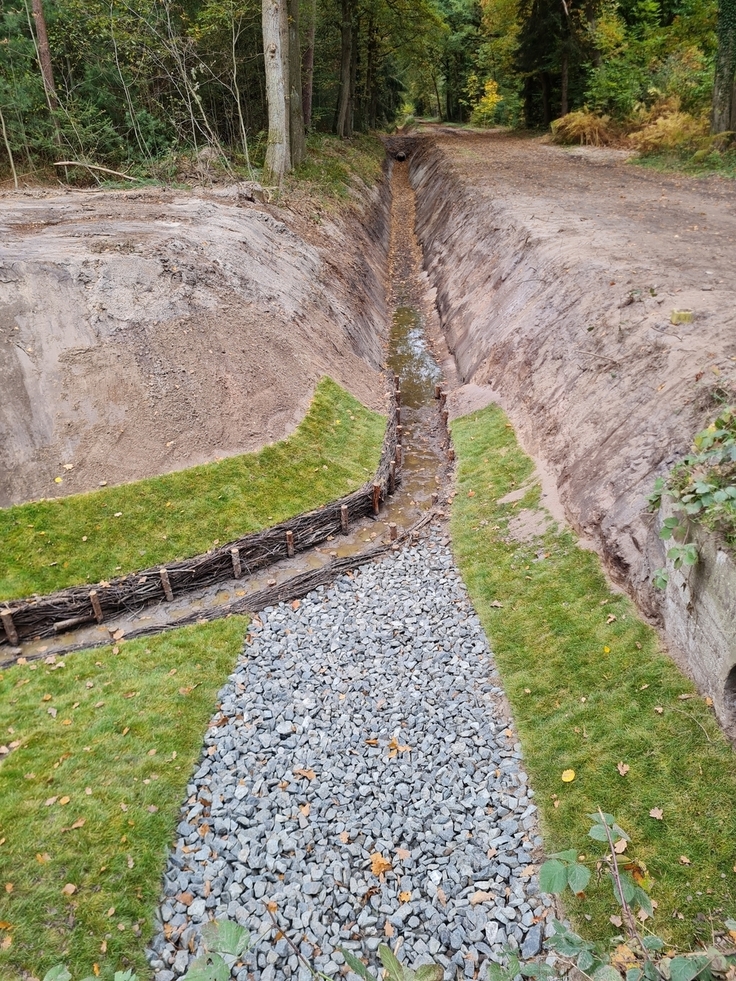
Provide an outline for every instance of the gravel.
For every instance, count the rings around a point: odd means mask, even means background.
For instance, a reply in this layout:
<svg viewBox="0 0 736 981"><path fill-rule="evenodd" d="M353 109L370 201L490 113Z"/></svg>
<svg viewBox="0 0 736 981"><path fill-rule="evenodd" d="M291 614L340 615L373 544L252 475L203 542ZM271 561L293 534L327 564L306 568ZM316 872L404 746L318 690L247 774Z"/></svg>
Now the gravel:
<svg viewBox="0 0 736 981"><path fill-rule="evenodd" d="M427 538L291 603L266 609L251 624L240 664L220 693L220 710L207 733L202 760L192 779L165 877L159 927L149 953L156 981L182 976L199 944L199 927L210 918L229 918L248 926L259 943L232 968L233 978L266 981L309 977L290 940L315 969L331 976L345 971L342 947L376 965L378 944L400 942L398 957L411 966L437 961L448 978L485 976L484 960L501 961L508 946L530 957L540 951L552 901L539 893L534 860L542 845L533 797L486 639L457 572L446 540L436 528ZM270 907L283 935L272 925Z"/></svg>

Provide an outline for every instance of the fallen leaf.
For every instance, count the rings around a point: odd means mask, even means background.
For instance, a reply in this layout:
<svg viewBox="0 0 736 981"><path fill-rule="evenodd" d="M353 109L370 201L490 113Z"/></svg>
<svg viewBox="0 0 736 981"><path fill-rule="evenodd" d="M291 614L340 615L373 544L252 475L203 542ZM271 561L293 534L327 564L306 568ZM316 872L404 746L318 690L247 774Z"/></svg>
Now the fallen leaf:
<svg viewBox="0 0 736 981"><path fill-rule="evenodd" d="M412 853L408 850L403 848L398 848L394 851L397 857L400 861L405 861L409 859Z"/></svg>
<svg viewBox="0 0 736 981"><path fill-rule="evenodd" d="M376 738L365 739L365 743L370 746L374 747L378 746L378 739Z"/></svg>
<svg viewBox="0 0 736 981"><path fill-rule="evenodd" d="M124 736L127 735L130 730L130 728L126 726L122 731L122 735Z"/></svg>
<svg viewBox="0 0 736 981"><path fill-rule="evenodd" d="M113 632L112 637L113 640L118 641L122 639L125 635L125 631L122 629L118 629Z"/></svg>
<svg viewBox="0 0 736 981"><path fill-rule="evenodd" d="M305 778L311 781L315 779L316 775L315 771L312 769L299 768L295 768L293 772L296 776L300 776Z"/></svg>
<svg viewBox="0 0 736 981"><path fill-rule="evenodd" d="M690 859L686 856L682 854L679 858L679 863L683 865L690 865L692 864Z"/></svg>
<svg viewBox="0 0 736 981"><path fill-rule="evenodd" d="M44 694L42 697L41 701L46 702L50 701L52 699L52 695L50 694Z"/></svg>
<svg viewBox="0 0 736 981"><path fill-rule="evenodd" d="M5 950L9 949L12 944L12 937L6 935L0 943L0 949Z"/></svg>
<svg viewBox="0 0 736 981"><path fill-rule="evenodd" d="M494 600L489 604L491 607L498 608L502 608L503 604L499 601L498 600Z"/></svg>
<svg viewBox="0 0 736 981"><path fill-rule="evenodd" d="M614 843L614 852L617 854L623 854L626 850L628 843L625 839L620 839Z"/></svg>
<svg viewBox="0 0 736 981"><path fill-rule="evenodd" d="M479 890L470 895L469 899L470 905L475 905L489 901L494 898L492 893Z"/></svg>
<svg viewBox="0 0 736 981"><path fill-rule="evenodd" d="M0 930L9 930L13 929L13 924L7 921L4 921L0 920Z"/></svg>
<svg viewBox="0 0 736 981"><path fill-rule="evenodd" d="M614 914L610 916L609 921L611 924L619 928L621 927L623 922L620 916Z"/></svg>
<svg viewBox="0 0 736 981"><path fill-rule="evenodd" d="M67 832L71 830L75 830L83 827L87 820L83 818L78 818L71 826L67 827L61 829L62 833Z"/></svg>
<svg viewBox="0 0 736 981"><path fill-rule="evenodd" d="M75 884L67 883L61 890L62 894L69 896L73 895L77 891L77 887Z"/></svg>
<svg viewBox="0 0 736 981"><path fill-rule="evenodd" d="M642 908L640 908L636 915L639 920L643 922L650 918L650 914Z"/></svg>
<svg viewBox="0 0 736 981"><path fill-rule="evenodd" d="M411 891L403 891L399 893L399 900L401 904L406 903L410 901L412 897Z"/></svg>
<svg viewBox="0 0 736 981"><path fill-rule="evenodd" d="M447 900L446 894L442 888L438 886L437 893L437 898L443 907L446 906Z"/></svg>
<svg viewBox="0 0 736 981"><path fill-rule="evenodd" d="M291 608L294 610L298 610L300 607L300 601L297 599L291 603Z"/></svg>
<svg viewBox="0 0 736 981"><path fill-rule="evenodd" d="M567 769L562 772L561 777L562 782L569 783L574 781L576 775L574 769Z"/></svg>
<svg viewBox="0 0 736 981"><path fill-rule="evenodd" d="M657 820L663 820L663 812L661 808L655 807L649 811L649 816Z"/></svg>
<svg viewBox="0 0 736 981"><path fill-rule="evenodd" d="M617 769L621 776L625 776L629 772L630 768L629 765L622 762L617 763Z"/></svg>
<svg viewBox="0 0 736 981"><path fill-rule="evenodd" d="M110 907L107 912L106 914L108 918L110 918L114 915L116 911L116 907Z"/></svg>
<svg viewBox="0 0 736 981"><path fill-rule="evenodd" d="M36 859L39 864L44 864L50 861L50 855L46 852L44 853L36 853Z"/></svg>
<svg viewBox="0 0 736 981"><path fill-rule="evenodd" d="M371 855L371 871L375 876L379 876L393 869L390 859L386 858L378 852L376 852Z"/></svg>
<svg viewBox="0 0 736 981"><path fill-rule="evenodd" d="M71 798L68 796L64 796L59 799L59 804L61 805L65 805L69 803Z"/></svg>
<svg viewBox="0 0 736 981"><path fill-rule="evenodd" d="M271 900L265 903L266 909L270 912L275 914L278 908L277 903Z"/></svg>
<svg viewBox="0 0 736 981"><path fill-rule="evenodd" d="M603 652L606 654L610 653L610 647L606 646L603 647Z"/></svg>
<svg viewBox="0 0 736 981"><path fill-rule="evenodd" d="M474 490L470 490L467 495L470 499L471 498L475 496L475 492Z"/></svg>
<svg viewBox="0 0 736 981"><path fill-rule="evenodd" d="M687 700L695 697L694 694L690 693L683 693L678 696L679 701L680 700Z"/></svg>
<svg viewBox="0 0 736 981"><path fill-rule="evenodd" d="M9 882L5 884L5 889L6 893L12 893L14 888L14 884Z"/></svg>
<svg viewBox="0 0 736 981"><path fill-rule="evenodd" d="M609 624L616 621L617 617L613 614L612 613L608 615L606 623Z"/></svg>
<svg viewBox="0 0 736 981"><path fill-rule="evenodd" d="M49 806L53 805L58 800L58 796L54 796L47 799L44 803L44 805L48 807Z"/></svg>
<svg viewBox="0 0 736 981"><path fill-rule="evenodd" d="M339 834L339 839L343 844L347 844L350 840L348 831L344 831Z"/></svg>
<svg viewBox="0 0 736 981"><path fill-rule="evenodd" d="M384 925L384 933L387 938L393 938L394 934L394 928L390 922L387 919Z"/></svg>
<svg viewBox="0 0 736 981"><path fill-rule="evenodd" d="M155 805L149 805L146 809L149 813L153 814L158 812L159 808Z"/></svg>
<svg viewBox="0 0 736 981"><path fill-rule="evenodd" d="M657 714L663 714L664 710L664 708L660 706L656 706L655 705L654 710Z"/></svg>
<svg viewBox="0 0 736 981"><path fill-rule="evenodd" d="M710 696L706 696L705 698L705 702L706 706L711 707L713 706L713 700Z"/></svg>
<svg viewBox="0 0 736 981"><path fill-rule="evenodd" d="M105 953L107 952L107 941L103 940L100 947L100 952L104 954Z"/></svg>
<svg viewBox="0 0 736 981"><path fill-rule="evenodd" d="M127 860L127 866L130 870L131 869L135 867L135 863L133 858L131 857L133 856L128 855Z"/></svg>
<svg viewBox="0 0 736 981"><path fill-rule="evenodd" d="M99 964L95 962L94 964L93 962L93 972L96 978L100 976L100 969Z"/></svg>
<svg viewBox="0 0 736 981"><path fill-rule="evenodd" d="M304 803L306 804L299 805L299 809L304 817L308 817L310 813L311 806L309 802Z"/></svg>

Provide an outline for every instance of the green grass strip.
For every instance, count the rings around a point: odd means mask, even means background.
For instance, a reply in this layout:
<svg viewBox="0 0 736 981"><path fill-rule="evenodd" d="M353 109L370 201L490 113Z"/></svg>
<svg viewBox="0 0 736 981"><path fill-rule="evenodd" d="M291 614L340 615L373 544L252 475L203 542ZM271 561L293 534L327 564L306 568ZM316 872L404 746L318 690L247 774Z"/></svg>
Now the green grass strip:
<svg viewBox="0 0 736 981"><path fill-rule="evenodd" d="M533 479L533 462L521 452L501 409L491 407L453 422L452 431L458 457L457 493L452 507L452 534L457 561L492 645L520 735L541 818L548 852L572 847L594 857L599 846L586 837L589 825L586 815L599 807L613 814L633 839L626 854L646 866L651 877L651 896L659 905L648 927L673 942L690 948L698 937L711 940L711 916L719 923L736 912L736 760L707 703L660 649L656 633L642 622L627 597L611 591L595 554L579 548L572 534L554 529L526 544L508 536L509 521L522 509L539 507L539 486L532 486L520 503L498 504L498 500ZM600 939L619 932L608 921L619 910L607 882L582 899L566 903L582 932ZM570 767L576 774L573 783L563 783L560 775ZM654 808L662 809L661 821L649 815ZM624 776L616 768L620 762L630 767Z"/></svg>
<svg viewBox="0 0 736 981"><path fill-rule="evenodd" d="M52 664L17 665L0 673L0 743L21 742L0 763L0 972L3 981L43 975L55 963L66 962L74 977L89 977L96 962L103 978L111 978L114 970L133 966L142 978L150 976L143 951L151 933L168 850L217 695L241 651L247 620L236 617L105 648L72 654ZM64 894L66 885L77 887L71 895Z"/></svg>
<svg viewBox="0 0 736 981"><path fill-rule="evenodd" d="M108 580L139 569L186 558L317 507L357 489L374 473L378 464L385 426L383 416L370 412L329 378L321 379L307 414L291 437L258 451L141 481L60 499L39 501L0 510L0 540L3 544L0 571L0 600L51 592L75 584Z"/></svg>

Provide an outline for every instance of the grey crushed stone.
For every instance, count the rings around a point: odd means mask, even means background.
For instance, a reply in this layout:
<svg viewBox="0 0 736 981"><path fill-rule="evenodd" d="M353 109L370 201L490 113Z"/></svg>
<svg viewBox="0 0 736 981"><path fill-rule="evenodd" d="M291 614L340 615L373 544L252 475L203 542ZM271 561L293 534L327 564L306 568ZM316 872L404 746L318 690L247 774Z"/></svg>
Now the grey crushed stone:
<svg viewBox="0 0 736 981"><path fill-rule="evenodd" d="M519 743L503 710L502 693L488 644L440 531L434 529L427 538L313 592L300 602L266 609L251 625L242 659L220 695L220 714L206 734L204 754L191 782L165 877L158 930L148 955L157 981L181 976L200 947L199 927L210 918L230 918L247 926L260 941L231 971L238 981L310 977L291 945L278 935L264 904L274 903L279 926L316 970L333 976L346 970L342 947L376 964L379 943L400 941L399 958L411 966L437 961L449 977L478 977L486 960L502 961L506 945L530 957L540 952L553 900L539 892L533 859L542 842ZM370 867L375 854L391 862L391 869L377 876Z"/></svg>

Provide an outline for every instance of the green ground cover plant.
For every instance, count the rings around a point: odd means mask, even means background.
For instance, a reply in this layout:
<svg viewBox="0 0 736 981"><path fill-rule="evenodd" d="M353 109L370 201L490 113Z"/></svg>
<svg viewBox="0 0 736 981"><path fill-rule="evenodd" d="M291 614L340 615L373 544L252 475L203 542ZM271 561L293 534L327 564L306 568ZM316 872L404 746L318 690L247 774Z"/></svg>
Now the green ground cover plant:
<svg viewBox="0 0 736 981"><path fill-rule="evenodd" d="M338 140L329 134L314 132L307 139L308 155L294 172L286 177L280 193L288 202L295 194L307 194L312 198L329 202L347 200L355 195L356 178L369 186L375 185L381 178L385 152L384 144L374 135L360 134L346 140Z"/></svg>
<svg viewBox="0 0 736 981"><path fill-rule="evenodd" d="M378 465L385 424L383 417L369 411L329 378L321 379L306 416L291 437L258 451L149 479L59 499L34 502L0 510L0 539L3 543L0 571L0 600L42 594L74 584L109 580L135 570L192 556L324 504L360 487L373 473Z"/></svg>
<svg viewBox="0 0 736 981"><path fill-rule="evenodd" d="M640 620L630 600L609 588L596 554L580 549L573 535L550 524L548 531L525 542L509 535L509 523L522 509L539 510L539 488L533 478L533 462L521 452L504 414L495 406L454 421L452 431L459 463L451 523L455 553L474 603L488 633L515 718L538 803L548 853L559 852L584 839L589 826L587 815L602 810L614 814L631 839L637 862L634 870L656 905L643 925L671 943L690 950L702 939L711 941L712 925L734 915L736 906L733 840L736 833L736 760L708 705L660 648L655 632ZM601 940L619 932L608 918L619 911L610 890L601 889L577 899L570 894L568 909L581 933ZM499 498L530 485L521 502L498 504Z"/></svg>
<svg viewBox="0 0 736 981"><path fill-rule="evenodd" d="M112 978L115 970L133 969L141 978L149 976L143 949L151 934L167 854L190 775L201 753L203 735L214 710L216 695L233 668L242 646L247 620L235 617L118 645L11 667L0 673L0 847L0 977L7 981L40 975L62 961L75 977L87 977L97 963L101 978Z"/></svg>

